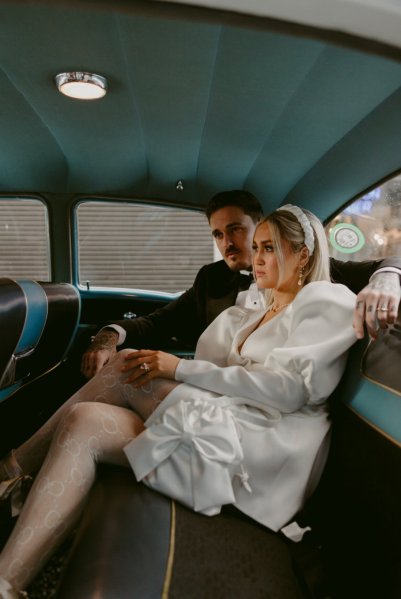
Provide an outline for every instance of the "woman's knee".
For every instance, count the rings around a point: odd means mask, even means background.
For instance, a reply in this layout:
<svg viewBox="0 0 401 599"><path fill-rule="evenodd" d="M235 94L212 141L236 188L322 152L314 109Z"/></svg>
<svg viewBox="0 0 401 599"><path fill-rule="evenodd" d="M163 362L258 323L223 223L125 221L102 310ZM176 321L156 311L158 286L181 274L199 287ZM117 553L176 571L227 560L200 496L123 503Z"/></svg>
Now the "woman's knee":
<svg viewBox="0 0 401 599"><path fill-rule="evenodd" d="M121 369L125 364L125 360L127 356L135 350L127 348L119 351L116 354L99 374L100 375L104 375L107 373L109 376L113 371L117 375L121 375Z"/></svg>
<svg viewBox="0 0 401 599"><path fill-rule="evenodd" d="M111 361L110 364L117 363L123 363L128 355L132 353L134 350L129 348L125 348L117 352L117 353Z"/></svg>
<svg viewBox="0 0 401 599"><path fill-rule="evenodd" d="M99 420L98 405L96 402L79 402L69 407L63 417L58 427L59 431L62 430L63 432L67 431L70 433L74 431L78 432L82 429L88 430L95 421Z"/></svg>
<svg viewBox="0 0 401 599"><path fill-rule="evenodd" d="M137 350L130 348L126 348L117 352L117 355L125 359L128 355Z"/></svg>

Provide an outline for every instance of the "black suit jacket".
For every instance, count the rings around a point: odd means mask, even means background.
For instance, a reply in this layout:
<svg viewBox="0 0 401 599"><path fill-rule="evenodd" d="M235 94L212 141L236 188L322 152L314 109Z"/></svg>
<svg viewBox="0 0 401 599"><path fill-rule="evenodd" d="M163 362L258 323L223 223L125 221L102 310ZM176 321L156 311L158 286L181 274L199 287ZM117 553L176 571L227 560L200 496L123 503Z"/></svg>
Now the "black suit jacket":
<svg viewBox="0 0 401 599"><path fill-rule="evenodd" d="M164 307L148 315L131 320L125 320L116 322L128 332L125 345L138 348L155 348L170 347L174 342L183 348L193 349L200 335L218 314L235 303L238 292L247 289L252 281L252 277L236 272L231 271L223 260L202 267L199 271L192 287L175 300ZM371 275L379 268L386 266L393 266L401 269L401 257L382 260L358 262L343 262L331 259L331 272L333 281L348 286L354 293L358 293L368 282Z"/></svg>

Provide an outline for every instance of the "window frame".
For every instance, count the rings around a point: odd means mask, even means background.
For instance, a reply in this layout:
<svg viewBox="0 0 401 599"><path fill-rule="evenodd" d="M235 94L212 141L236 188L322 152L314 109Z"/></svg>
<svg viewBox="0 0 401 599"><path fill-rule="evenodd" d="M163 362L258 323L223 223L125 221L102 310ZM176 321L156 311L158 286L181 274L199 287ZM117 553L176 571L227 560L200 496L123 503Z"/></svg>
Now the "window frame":
<svg viewBox="0 0 401 599"><path fill-rule="evenodd" d="M76 196L71 206L70 218L71 222L71 241L72 263L72 284L77 287L83 297L93 295L100 297L104 297L117 296L122 294L134 298L165 300L170 301L176 299L182 295L185 291L172 292L143 289L135 287L127 287L87 286L79 281L79 259L77 210L80 204L91 202L97 202L142 205L190 211L199 213L204 215L204 207L203 207L157 199L149 199L86 194L88 195L84 195ZM213 247L213 241L211 238L211 243Z"/></svg>

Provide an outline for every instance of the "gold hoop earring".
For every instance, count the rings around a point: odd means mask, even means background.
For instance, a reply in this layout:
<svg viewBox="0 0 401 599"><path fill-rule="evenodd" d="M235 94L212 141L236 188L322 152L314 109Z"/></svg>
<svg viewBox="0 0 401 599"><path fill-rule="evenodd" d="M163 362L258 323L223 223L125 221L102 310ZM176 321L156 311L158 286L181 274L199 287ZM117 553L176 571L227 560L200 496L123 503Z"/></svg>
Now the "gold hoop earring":
<svg viewBox="0 0 401 599"><path fill-rule="evenodd" d="M302 286L302 281L304 272L304 268L302 265L299 269L299 272L298 283L297 283L299 287Z"/></svg>

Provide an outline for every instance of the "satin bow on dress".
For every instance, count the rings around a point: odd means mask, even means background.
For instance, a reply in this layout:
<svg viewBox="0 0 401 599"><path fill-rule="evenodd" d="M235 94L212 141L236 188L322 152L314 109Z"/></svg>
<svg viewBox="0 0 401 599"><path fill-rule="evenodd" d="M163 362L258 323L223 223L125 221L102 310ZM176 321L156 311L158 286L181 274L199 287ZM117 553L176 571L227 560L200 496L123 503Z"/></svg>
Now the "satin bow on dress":
<svg viewBox="0 0 401 599"><path fill-rule="evenodd" d="M219 513L222 505L235 502L235 498L231 480L234 474L234 468L244 459L236 424L231 411L211 401L200 398L188 398L168 407L155 422L124 448L125 452L138 480L200 512L210 515Z"/></svg>

